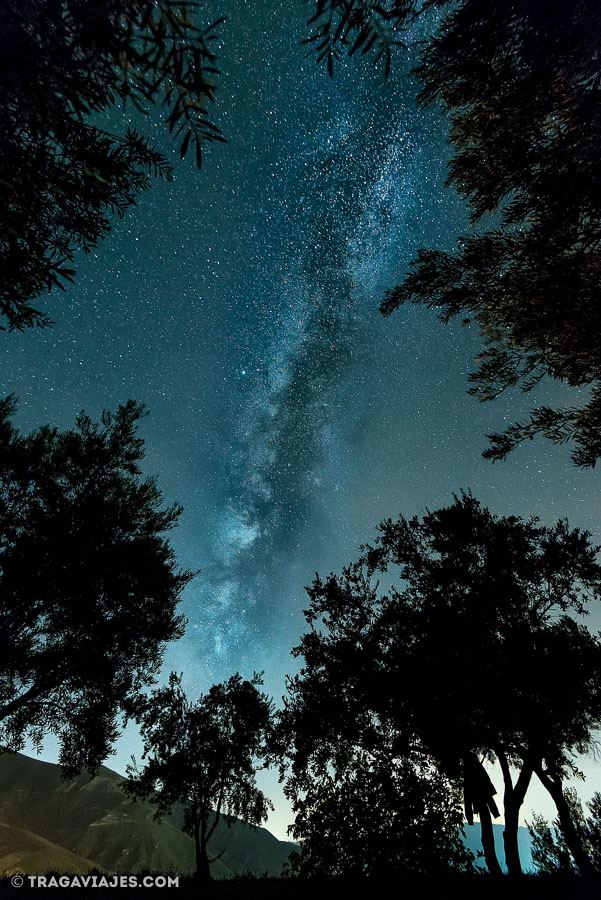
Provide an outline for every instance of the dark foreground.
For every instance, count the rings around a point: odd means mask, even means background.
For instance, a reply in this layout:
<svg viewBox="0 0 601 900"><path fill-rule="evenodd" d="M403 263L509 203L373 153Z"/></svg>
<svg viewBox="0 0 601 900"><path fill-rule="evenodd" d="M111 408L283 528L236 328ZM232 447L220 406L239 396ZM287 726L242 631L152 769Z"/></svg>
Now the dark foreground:
<svg viewBox="0 0 601 900"><path fill-rule="evenodd" d="M173 896L211 900L317 900L335 897L364 897L370 899L396 897L406 900L493 900L587 900L601 900L601 880L589 881L576 877L530 875L517 879L506 877L495 879L487 875L437 878L425 876L390 879L309 879L241 878L229 881L215 881L205 886L199 885L189 878L180 878L180 886L167 888L90 888L32 887L26 877L22 886L12 886L10 877L0 880L0 894L11 898L50 897L58 896L89 897L99 900L125 894L140 898Z"/></svg>

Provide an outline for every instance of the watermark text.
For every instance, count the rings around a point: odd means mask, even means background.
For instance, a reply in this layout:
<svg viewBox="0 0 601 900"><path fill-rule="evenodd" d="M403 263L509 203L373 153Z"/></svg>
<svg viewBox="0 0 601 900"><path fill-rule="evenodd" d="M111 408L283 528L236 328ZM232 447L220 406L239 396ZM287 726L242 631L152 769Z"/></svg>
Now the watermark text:
<svg viewBox="0 0 601 900"><path fill-rule="evenodd" d="M24 876L16 875L11 878L12 887L22 887L26 881L31 888L49 888L53 887L68 888L134 888L138 887L179 888L179 876L148 875L139 877L135 875L32 875Z"/></svg>

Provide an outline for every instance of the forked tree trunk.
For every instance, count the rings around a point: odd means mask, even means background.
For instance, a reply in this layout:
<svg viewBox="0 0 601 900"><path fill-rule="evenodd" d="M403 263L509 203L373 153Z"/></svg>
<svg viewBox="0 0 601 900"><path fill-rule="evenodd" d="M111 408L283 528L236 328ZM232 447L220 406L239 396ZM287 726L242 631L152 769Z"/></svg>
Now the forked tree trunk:
<svg viewBox="0 0 601 900"><path fill-rule="evenodd" d="M523 875L519 853L518 835L519 813L534 771L534 767L529 761L524 763L514 786L509 766L506 756L501 750L497 750L497 756L502 770L504 782L504 813L505 825L503 834L506 865L510 875Z"/></svg>

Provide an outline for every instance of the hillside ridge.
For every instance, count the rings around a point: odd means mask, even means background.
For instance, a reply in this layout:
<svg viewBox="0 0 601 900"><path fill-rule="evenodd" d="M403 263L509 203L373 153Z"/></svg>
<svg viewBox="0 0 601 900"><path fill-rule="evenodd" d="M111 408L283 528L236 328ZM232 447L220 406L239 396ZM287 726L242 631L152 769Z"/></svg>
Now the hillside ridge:
<svg viewBox="0 0 601 900"><path fill-rule="evenodd" d="M23 871L34 874L51 870L79 873L93 867L116 874L151 870L163 873L174 872L185 874L193 871L195 863L193 841L181 831L183 808L177 808L159 824L154 818L154 807L147 801L131 802L120 788L124 778L104 765L95 777L83 773L71 781L63 780L60 766L20 754L2 753L0 761L0 872ZM236 819L230 827L220 824L209 845L209 853L219 858L212 865L213 877L226 879L245 874L278 876L294 845L277 839L265 828L255 829Z"/></svg>

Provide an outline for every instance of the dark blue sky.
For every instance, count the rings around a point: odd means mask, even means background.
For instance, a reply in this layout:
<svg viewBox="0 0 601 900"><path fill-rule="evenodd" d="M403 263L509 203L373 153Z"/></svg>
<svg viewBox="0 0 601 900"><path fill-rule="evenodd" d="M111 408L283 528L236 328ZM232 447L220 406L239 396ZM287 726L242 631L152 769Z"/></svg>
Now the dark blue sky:
<svg viewBox="0 0 601 900"><path fill-rule="evenodd" d="M186 510L172 540L182 565L203 569L184 594L183 609L190 622L185 638L168 649L165 669L183 670L191 696L236 671L264 670L267 689L279 699L285 674L294 667L290 652L303 626L304 587L318 571L340 570L384 516L411 515L452 502L452 493L467 487L496 513L535 514L547 523L566 515L572 524L598 531L597 473L575 470L565 449L534 441L494 466L481 459L486 433L503 428L533 403L562 395L577 403L577 393L550 384L529 397L506 396L492 404L478 404L464 393L479 343L474 330L442 325L426 309L409 308L384 321L377 311L384 290L397 284L419 246L451 247L468 220L462 202L445 188L445 119L435 110L416 110L415 87L406 75L410 53L399 51L389 80L361 60L341 62L332 81L303 48L305 4L229 0L229 21L221 28L220 61L223 73L213 117L229 141L206 149L202 171L179 161L155 114L141 124L177 166L175 184L155 183L97 251L79 259L75 287L50 297L45 308L56 322L52 330L3 335L2 389L20 396L19 424L28 429L46 422L68 428L82 407L93 417L131 397L147 403L150 413L143 423L148 473L156 475L167 501L179 500ZM134 738L121 743L115 766L122 769Z"/></svg>

